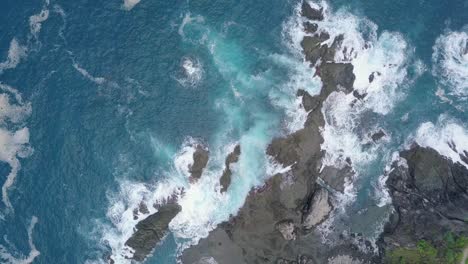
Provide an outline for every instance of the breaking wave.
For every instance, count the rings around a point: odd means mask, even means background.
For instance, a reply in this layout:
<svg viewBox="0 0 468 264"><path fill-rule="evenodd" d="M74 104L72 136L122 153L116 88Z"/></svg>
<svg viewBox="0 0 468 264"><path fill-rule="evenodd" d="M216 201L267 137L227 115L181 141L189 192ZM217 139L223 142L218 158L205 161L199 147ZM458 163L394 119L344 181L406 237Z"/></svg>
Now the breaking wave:
<svg viewBox="0 0 468 264"><path fill-rule="evenodd" d="M438 77L447 90L447 94L457 97L461 97L465 102L468 97L468 27L465 27L465 30L459 31L450 31L438 37L433 48L433 53L432 57L434 66L433 67L433 74Z"/></svg>
<svg viewBox="0 0 468 264"><path fill-rule="evenodd" d="M423 147L429 147L434 149L442 155L450 159L454 162L458 162L468 168L468 132L467 128L461 125L454 119L449 118L448 116L442 115L439 118L436 124L430 122L426 122L420 125L412 139L418 144Z"/></svg>
<svg viewBox="0 0 468 264"><path fill-rule="evenodd" d="M176 78L177 82L185 87L193 87L197 86L202 79L204 73L203 66L199 59L194 57L187 56L182 59L180 63L180 70Z"/></svg>

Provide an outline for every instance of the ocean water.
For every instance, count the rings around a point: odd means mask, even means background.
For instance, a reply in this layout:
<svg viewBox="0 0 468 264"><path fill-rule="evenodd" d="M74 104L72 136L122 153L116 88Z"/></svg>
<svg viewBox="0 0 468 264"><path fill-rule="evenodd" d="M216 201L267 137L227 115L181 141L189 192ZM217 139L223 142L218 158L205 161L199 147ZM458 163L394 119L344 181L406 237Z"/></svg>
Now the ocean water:
<svg viewBox="0 0 468 264"><path fill-rule="evenodd" d="M134 220L133 211L140 203L157 204L175 194L183 210L170 224L171 233L145 263L175 263L177 254L209 233L218 224L237 212L251 188L262 185L265 179L277 172L287 171L265 155L265 148L273 137L285 135L301 128L306 117L295 94L298 88L313 94L319 93L321 82L303 60L299 43L304 35L299 14L300 1L275 0L271 1L197 1L119 0L105 1L3 0L0 4L0 180L2 186L2 202L0 206L0 263L103 263L110 254L119 263L130 263L125 257L131 254L124 245L137 222L147 215L140 215ZM321 225L325 240L333 241L333 235L344 230L364 233L370 240L377 235L389 211L390 200L383 185L386 168L395 157L395 153L413 142L432 147L444 155L465 165L458 154L468 151L468 5L467 0L367 1L330 0L312 2L325 10L325 20L318 26L332 35L344 34L346 47L354 47L354 52L338 52L336 59L353 63L356 77L355 90L369 95L355 107L350 107L351 97L340 93L332 94L322 109L327 122L322 132L324 137L325 163L340 167L347 156L352 158L356 176L348 180L347 191L340 199L341 205L330 220ZM187 166L192 163L193 145L203 143L210 150L210 160L200 182L189 184ZM224 158L237 144L241 144L242 154L233 171L233 182L227 193L221 195L218 182L224 167ZM369 135L381 129L387 134L380 143L372 143ZM381 73L370 86L367 80L372 71ZM151 205L150 213L157 212Z"/></svg>

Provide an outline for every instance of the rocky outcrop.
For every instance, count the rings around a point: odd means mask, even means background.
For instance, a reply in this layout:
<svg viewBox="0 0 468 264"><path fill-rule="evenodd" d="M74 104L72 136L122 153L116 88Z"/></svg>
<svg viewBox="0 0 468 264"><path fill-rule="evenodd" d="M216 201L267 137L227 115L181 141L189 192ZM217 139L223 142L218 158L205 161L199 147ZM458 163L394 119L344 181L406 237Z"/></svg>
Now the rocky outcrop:
<svg viewBox="0 0 468 264"><path fill-rule="evenodd" d="M306 229L311 229L315 227L321 223L326 220L331 211L332 211L333 207L330 202L329 197L329 193L325 188L318 187L318 190L314 194L310 205L310 209L307 210L307 214L304 214L303 227Z"/></svg>
<svg viewBox="0 0 468 264"><path fill-rule="evenodd" d="M134 253L132 259L138 261L143 261L153 250L160 241L165 237L168 232L168 226L172 219L181 211L181 207L176 204L167 204L160 207L158 211L140 222L135 226L136 230L132 236L126 241L125 245L133 249Z"/></svg>
<svg viewBox="0 0 468 264"><path fill-rule="evenodd" d="M190 177L191 180L197 180L201 177L202 173L208 162L209 157L209 153L207 149L200 145L197 145L195 151L193 155L193 164L189 167Z"/></svg>
<svg viewBox="0 0 468 264"><path fill-rule="evenodd" d="M320 21L324 19L323 14L323 10L321 9L316 9L312 7L305 1L304 1L302 5L302 15L307 18L311 20L318 20Z"/></svg>
<svg viewBox="0 0 468 264"><path fill-rule="evenodd" d="M309 113L304 128L285 137L273 139L265 152L285 167L292 169L285 174L278 174L269 179L261 189L251 191L238 214L219 226L197 245L185 251L181 258L184 263L191 264L202 258L211 257L219 263L298 263L324 263L340 250L331 249L321 242L321 237L310 232L315 227L326 219L333 208L331 200L335 188L337 192L343 190L344 179L349 173L346 169L333 171L329 169L320 172L322 153L320 146L323 140L319 129L325 124L321 110L323 103L333 91L352 92L354 80L353 67L350 63L337 63L333 61L335 51L341 44L343 36L338 36L330 47L323 43L331 37L323 32L310 36L306 36L302 42L305 59L311 63L311 75L314 67L317 75L322 79L323 86L320 94L312 96L302 89L296 95L302 97L303 108ZM312 20L323 20L322 10L313 9L304 1L302 14ZM351 247L343 247L343 254L358 251ZM318 177L323 177L325 188L316 182ZM315 26L310 21L310 32L316 32Z"/></svg>
<svg viewBox="0 0 468 264"><path fill-rule="evenodd" d="M233 151L226 157L225 164L225 168L222 175L220 179L221 191L222 192L226 192L231 182L231 178L232 174L231 167L230 169L231 164L236 163L238 162L239 158L241 152L240 145L236 145Z"/></svg>
<svg viewBox="0 0 468 264"><path fill-rule="evenodd" d="M425 148L414 144L409 150L401 151L400 156L407 162L395 162L388 176L387 185L389 189L395 211L386 227L381 240L381 249L385 254L396 248L415 248L420 241L428 241L433 245L440 245L448 232L457 235L468 235L468 169L459 163L454 163L431 148Z"/></svg>
<svg viewBox="0 0 468 264"><path fill-rule="evenodd" d="M380 129L380 130L371 135L371 139L375 142L378 142L379 141L386 136L386 135L384 131Z"/></svg>

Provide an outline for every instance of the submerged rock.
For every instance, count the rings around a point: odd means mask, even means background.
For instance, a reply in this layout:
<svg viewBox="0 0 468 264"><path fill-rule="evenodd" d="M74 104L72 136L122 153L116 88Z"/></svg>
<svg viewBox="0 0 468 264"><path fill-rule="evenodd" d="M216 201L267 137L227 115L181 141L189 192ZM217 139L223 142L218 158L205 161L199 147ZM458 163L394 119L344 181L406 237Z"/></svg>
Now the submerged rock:
<svg viewBox="0 0 468 264"><path fill-rule="evenodd" d="M209 152L202 146L197 144L196 149L196 150L193 155L193 164L189 167L189 171L191 174L190 179L193 180L198 180L201 176L203 172L203 171L207 164L209 159Z"/></svg>
<svg viewBox="0 0 468 264"><path fill-rule="evenodd" d="M372 134L371 138L374 142L378 142L381 139L386 136L385 132L381 129L379 131L373 134Z"/></svg>
<svg viewBox="0 0 468 264"><path fill-rule="evenodd" d="M156 246L168 233L168 225L177 214L181 211L181 207L177 204L167 204L159 208L158 212L151 215L137 224L135 233L124 243L126 245L134 250L133 259L137 261L142 261L153 251Z"/></svg>

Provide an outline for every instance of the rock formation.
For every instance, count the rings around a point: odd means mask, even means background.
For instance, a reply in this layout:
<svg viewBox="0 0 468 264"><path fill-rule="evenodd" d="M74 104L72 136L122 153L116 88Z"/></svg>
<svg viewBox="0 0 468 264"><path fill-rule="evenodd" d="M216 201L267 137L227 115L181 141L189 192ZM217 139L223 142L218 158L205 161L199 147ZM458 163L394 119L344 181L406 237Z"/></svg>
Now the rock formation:
<svg viewBox="0 0 468 264"><path fill-rule="evenodd" d="M209 153L207 149L200 145L197 145L195 151L193 155L193 164L189 167L190 177L191 180L194 181L198 180L201 177L202 173L208 162L209 157Z"/></svg>
<svg viewBox="0 0 468 264"><path fill-rule="evenodd" d="M181 207L176 204L167 204L160 207L158 211L141 221L137 224L135 233L126 241L125 245L133 249L134 253L132 259L139 261L143 261L152 251L156 246L168 233L168 226L172 219L181 211Z"/></svg>
<svg viewBox="0 0 468 264"><path fill-rule="evenodd" d="M468 236L468 169L459 163L455 163L440 154L433 149L414 145L408 150L403 151L399 154L404 160L400 162L395 162L388 176L387 185L389 189L395 211L386 227L381 240L381 247L385 254L397 248L415 248L422 241L426 241L437 247L443 243L444 237L449 233L459 236Z"/></svg>

